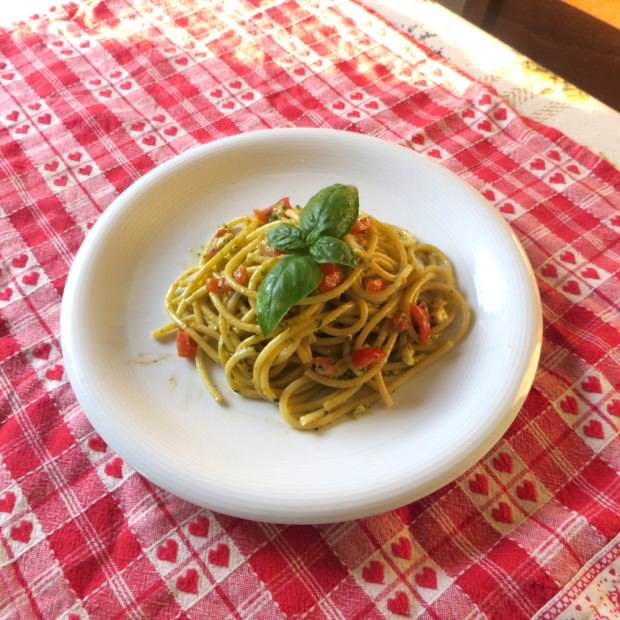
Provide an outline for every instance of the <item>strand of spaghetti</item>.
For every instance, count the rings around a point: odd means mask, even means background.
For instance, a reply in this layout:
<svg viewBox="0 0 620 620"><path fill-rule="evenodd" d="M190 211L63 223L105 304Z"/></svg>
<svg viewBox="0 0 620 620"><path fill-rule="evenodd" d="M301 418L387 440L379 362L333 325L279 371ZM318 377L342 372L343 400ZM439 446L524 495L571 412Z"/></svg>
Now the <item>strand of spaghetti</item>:
<svg viewBox="0 0 620 620"><path fill-rule="evenodd" d="M219 317L224 317L225 321L233 325L237 330L259 334L261 333L260 327L255 323L246 322L242 321L229 311L225 304L221 300L219 296L215 293L211 293L209 296L211 301L219 313Z"/></svg>
<svg viewBox="0 0 620 620"><path fill-rule="evenodd" d="M212 381L205 366L204 357L204 352L199 349L196 354L195 358L195 362L198 373L206 386L208 391L216 402L223 402L223 397L221 393Z"/></svg>
<svg viewBox="0 0 620 620"><path fill-rule="evenodd" d="M368 338L370 333L386 316L392 312L397 305L399 301L398 297L394 297L379 310L375 312L373 316L368 320L362 330L358 334L354 342L354 348L358 349L361 348Z"/></svg>
<svg viewBox="0 0 620 620"><path fill-rule="evenodd" d="M162 340L169 336L173 335L176 331L177 327L176 323L170 322L165 325L160 327L161 328L155 329L152 333L152 337L156 340Z"/></svg>

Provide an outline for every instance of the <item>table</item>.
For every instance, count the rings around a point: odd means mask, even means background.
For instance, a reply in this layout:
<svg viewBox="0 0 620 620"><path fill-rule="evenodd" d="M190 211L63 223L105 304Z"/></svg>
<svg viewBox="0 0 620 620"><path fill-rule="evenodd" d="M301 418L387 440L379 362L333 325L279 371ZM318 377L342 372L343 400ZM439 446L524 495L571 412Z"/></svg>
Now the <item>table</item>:
<svg viewBox="0 0 620 620"><path fill-rule="evenodd" d="M620 205L617 143L606 138L618 130L617 115L537 70L510 69L514 54L489 38L481 38L482 55L473 53L466 34L472 28L432 3L414 2L416 21L397 28L356 2L328 0L211 1L92 0L58 6L0 33L0 617L69 618L378 618L382 617L495 618L615 617L620 611L620 439L618 292ZM152 167L199 143L257 128L294 125L331 127L367 133L402 144L444 164L488 198L513 228L534 267L543 303L545 326L540 369L523 409L503 439L475 467L432 495L392 512L359 521L312 527L253 523L204 510L175 498L142 478L98 437L81 411L65 377L58 334L59 305L70 264L87 231L116 196ZM533 96L513 85L524 74L536 88ZM495 59L511 73L495 72Z"/></svg>

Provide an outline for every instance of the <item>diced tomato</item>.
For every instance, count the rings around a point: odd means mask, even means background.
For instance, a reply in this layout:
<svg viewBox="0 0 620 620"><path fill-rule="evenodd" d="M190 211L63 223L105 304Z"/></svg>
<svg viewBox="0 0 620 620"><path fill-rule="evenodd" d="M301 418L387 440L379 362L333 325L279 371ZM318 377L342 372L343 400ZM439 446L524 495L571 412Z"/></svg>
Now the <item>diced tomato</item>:
<svg viewBox="0 0 620 620"><path fill-rule="evenodd" d="M257 219L262 223L267 223L273 211L274 206L272 206L262 209L254 209L254 213Z"/></svg>
<svg viewBox="0 0 620 620"><path fill-rule="evenodd" d="M398 311L392 316L391 323L393 329L398 332L403 332L407 330L411 325L410 319L406 312L402 311Z"/></svg>
<svg viewBox="0 0 620 620"><path fill-rule="evenodd" d="M355 235L358 235L366 232L370 229L371 221L369 217L364 217L357 220L353 225L350 232Z"/></svg>
<svg viewBox="0 0 620 620"><path fill-rule="evenodd" d="M225 277L209 277L206 283L206 287L209 292L218 293L227 291L231 289Z"/></svg>
<svg viewBox="0 0 620 620"><path fill-rule="evenodd" d="M383 359L386 354L383 349L375 347L365 347L353 351L351 358L351 367L354 369L366 368Z"/></svg>
<svg viewBox="0 0 620 620"><path fill-rule="evenodd" d="M276 207L282 207L285 209L291 209L290 197L283 197L272 205L263 209L254 209L254 213L257 218L260 222L265 223L269 222L272 215L273 211Z"/></svg>
<svg viewBox="0 0 620 620"><path fill-rule="evenodd" d="M385 281L381 278L372 278L365 281L364 286L366 292L371 293L377 293L383 291L386 287Z"/></svg>
<svg viewBox="0 0 620 620"><path fill-rule="evenodd" d="M215 237L218 238L225 236L230 231L227 227L223 226L218 228L215 234Z"/></svg>
<svg viewBox="0 0 620 620"><path fill-rule="evenodd" d="M177 330L176 342L177 346L177 352L180 357L194 358L196 354L197 348L197 343L190 337L188 333L182 330Z"/></svg>
<svg viewBox="0 0 620 620"><path fill-rule="evenodd" d="M421 343L424 344L428 343L431 331L429 315L425 307L414 303L410 304L410 315L413 322L417 329L418 335Z"/></svg>
<svg viewBox="0 0 620 620"><path fill-rule="evenodd" d="M241 265L241 266L237 268L233 274L235 281L244 286L248 283L249 277L249 273L245 266Z"/></svg>
<svg viewBox="0 0 620 620"><path fill-rule="evenodd" d="M325 293L337 287L344 280L344 275L341 267L334 263L321 263L320 267L323 274L323 277L319 285L320 292Z"/></svg>
<svg viewBox="0 0 620 620"><path fill-rule="evenodd" d="M325 376L332 377L337 374L337 368L335 364L325 357L314 357L312 361L316 373Z"/></svg>

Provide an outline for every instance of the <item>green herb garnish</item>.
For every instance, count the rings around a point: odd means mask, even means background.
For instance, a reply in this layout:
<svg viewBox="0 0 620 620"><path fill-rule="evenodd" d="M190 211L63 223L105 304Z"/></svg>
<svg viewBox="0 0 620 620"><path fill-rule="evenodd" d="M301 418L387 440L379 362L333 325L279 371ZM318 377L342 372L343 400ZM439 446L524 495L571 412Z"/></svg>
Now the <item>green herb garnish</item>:
<svg viewBox="0 0 620 620"><path fill-rule="evenodd" d="M264 335L269 335L291 308L316 289L321 281L322 273L319 263L335 263L351 267L356 264L356 257L349 246L341 238L349 232L359 215L359 203L357 187L336 184L324 188L312 196L302 211L299 227L283 223L267 233L267 240L269 245L288 255L281 258L269 271L259 287L257 298L257 314L258 322Z"/></svg>

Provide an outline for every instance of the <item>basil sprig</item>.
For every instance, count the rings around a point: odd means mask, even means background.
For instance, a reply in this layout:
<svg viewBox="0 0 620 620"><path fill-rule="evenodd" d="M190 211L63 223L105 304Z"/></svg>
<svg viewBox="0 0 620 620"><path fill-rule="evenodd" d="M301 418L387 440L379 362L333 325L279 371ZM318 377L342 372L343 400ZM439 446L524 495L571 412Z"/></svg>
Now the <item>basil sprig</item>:
<svg viewBox="0 0 620 620"><path fill-rule="evenodd" d="M356 257L349 246L341 238L349 232L359 215L359 201L357 187L340 184L335 184L324 188L312 196L302 211L299 226L281 224L267 233L267 241L269 245L287 254L276 263L267 274L259 287L257 297L257 319L264 335L269 335L291 308L316 289L323 276L318 263L335 263L351 267L356 264Z"/></svg>

